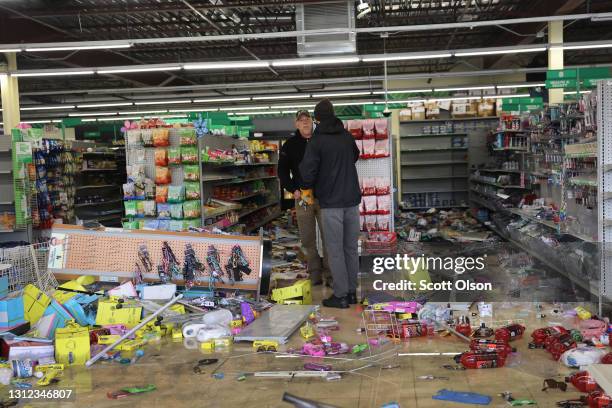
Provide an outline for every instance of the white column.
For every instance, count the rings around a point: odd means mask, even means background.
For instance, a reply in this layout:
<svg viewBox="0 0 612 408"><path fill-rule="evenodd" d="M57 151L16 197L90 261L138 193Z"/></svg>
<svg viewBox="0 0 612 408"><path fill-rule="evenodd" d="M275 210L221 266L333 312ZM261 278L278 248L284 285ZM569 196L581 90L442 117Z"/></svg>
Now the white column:
<svg viewBox="0 0 612 408"><path fill-rule="evenodd" d="M549 44L563 44L563 21L553 21L548 23L548 36ZM564 52L562 48L548 49L548 69L553 70L564 69ZM548 89L549 103L552 104L556 104L563 103L564 99L563 93L564 89L559 88L559 89Z"/></svg>
<svg viewBox="0 0 612 408"><path fill-rule="evenodd" d="M17 69L16 58L16 53L5 53L8 64L0 67L0 93L2 105L2 112L4 132L6 134L10 134L12 129L16 127L20 122L20 116L19 95L18 82L17 78L2 73L2 71L11 71Z"/></svg>

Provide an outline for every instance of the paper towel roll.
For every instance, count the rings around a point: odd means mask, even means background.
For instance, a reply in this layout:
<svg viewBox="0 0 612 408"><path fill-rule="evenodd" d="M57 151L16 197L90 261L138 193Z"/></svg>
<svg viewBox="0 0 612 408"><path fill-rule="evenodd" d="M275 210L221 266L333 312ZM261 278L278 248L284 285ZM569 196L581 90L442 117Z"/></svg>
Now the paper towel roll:
<svg viewBox="0 0 612 408"><path fill-rule="evenodd" d="M202 328L198 330L197 335L197 340L200 342L204 342L213 339L230 336L231 334L229 329L220 327L211 327L207 328Z"/></svg>
<svg viewBox="0 0 612 408"><path fill-rule="evenodd" d="M191 337L193 338L184 338L183 341L184 347L188 349L198 349L199 345L195 338Z"/></svg>
<svg viewBox="0 0 612 408"><path fill-rule="evenodd" d="M186 338L195 338L197 335L198 331L202 328L210 327L208 325L201 323L190 323L192 324L187 324L183 325L182 329L183 337Z"/></svg>

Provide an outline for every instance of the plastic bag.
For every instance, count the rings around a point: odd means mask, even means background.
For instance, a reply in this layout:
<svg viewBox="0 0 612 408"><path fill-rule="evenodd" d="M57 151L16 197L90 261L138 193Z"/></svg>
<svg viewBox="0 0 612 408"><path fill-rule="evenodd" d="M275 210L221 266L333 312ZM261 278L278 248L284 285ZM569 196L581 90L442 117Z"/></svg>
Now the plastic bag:
<svg viewBox="0 0 612 408"><path fill-rule="evenodd" d="M142 144L145 146L153 146L153 130L151 129L142 129L141 134Z"/></svg>
<svg viewBox="0 0 612 408"><path fill-rule="evenodd" d="M387 139L388 137L388 121L385 119L375 119L374 122L376 137L375 135L376 139Z"/></svg>
<svg viewBox="0 0 612 408"><path fill-rule="evenodd" d="M377 210L377 197L375 196L364 196L363 198L364 206L364 210L366 214L376 214Z"/></svg>
<svg viewBox="0 0 612 408"><path fill-rule="evenodd" d="M200 201L194 200L190 201L187 201L183 203L183 214L185 218L196 218L200 217L201 213L200 205Z"/></svg>
<svg viewBox="0 0 612 408"><path fill-rule="evenodd" d="M156 214L156 204L154 200L145 200L147 201L143 201L144 216L149 217L154 217Z"/></svg>
<svg viewBox="0 0 612 408"><path fill-rule="evenodd" d="M384 231L388 231L389 229L389 215L377 215L376 218L377 230Z"/></svg>
<svg viewBox="0 0 612 408"><path fill-rule="evenodd" d="M168 186L166 185L160 185L156 187L156 192L155 199L156 203L165 203L167 202L168 194Z"/></svg>
<svg viewBox="0 0 612 408"><path fill-rule="evenodd" d="M169 204L165 203L158 203L157 206L157 215L158 219L170 219L171 217Z"/></svg>
<svg viewBox="0 0 612 408"><path fill-rule="evenodd" d="M153 145L157 147L162 147L169 146L169 130L165 128L156 128L152 130L153 136Z"/></svg>
<svg viewBox="0 0 612 408"><path fill-rule="evenodd" d="M137 201L125 201L124 203L125 213L126 217L136 217L137 213Z"/></svg>
<svg viewBox="0 0 612 408"><path fill-rule="evenodd" d="M388 214L390 213L391 205L391 196L389 195L383 195L379 196L376 196L377 206L377 213L380 214Z"/></svg>
<svg viewBox="0 0 612 408"><path fill-rule="evenodd" d="M198 162L197 148L192 146L184 146L182 147L181 148L181 159L182 163L187 164L193 164Z"/></svg>
<svg viewBox="0 0 612 408"><path fill-rule="evenodd" d="M199 200L200 198L200 187L199 183L193 182L186 182L184 183L185 189L185 196L186 200Z"/></svg>
<svg viewBox="0 0 612 408"><path fill-rule="evenodd" d="M363 195L375 195L376 193L376 182L375 178L371 177L365 177L363 178L362 187Z"/></svg>
<svg viewBox="0 0 612 408"><path fill-rule="evenodd" d="M162 184L169 184L171 181L171 173L168 167L164 167L156 166L155 173L155 183L159 185Z"/></svg>
<svg viewBox="0 0 612 408"><path fill-rule="evenodd" d="M360 231L365 231L365 217L364 215L360 215L359 217L360 221Z"/></svg>
<svg viewBox="0 0 612 408"><path fill-rule="evenodd" d="M193 146L197 145L197 140L195 132L195 129L191 128L187 128L189 129L182 129L179 131L180 139L180 145L183 146Z"/></svg>
<svg viewBox="0 0 612 408"><path fill-rule="evenodd" d="M363 133L362 124L360 120L349 120L348 123L348 130L351 135L356 139L362 139L363 137Z"/></svg>
<svg viewBox="0 0 612 408"><path fill-rule="evenodd" d="M198 165L187 165L183 167L184 176L184 180L187 181L199 181L200 179L200 170Z"/></svg>
<svg viewBox="0 0 612 408"><path fill-rule="evenodd" d="M365 230L369 232L370 231L375 231L377 227L376 226L377 216L375 215L365 215Z"/></svg>
<svg viewBox="0 0 612 408"><path fill-rule="evenodd" d="M183 217L183 205L179 203L175 204L169 204L171 217L173 220L182 219Z"/></svg>
<svg viewBox="0 0 612 408"><path fill-rule="evenodd" d="M154 154L155 162L156 166L167 166L168 164L168 153L167 149L163 148L156 148Z"/></svg>
<svg viewBox="0 0 612 408"><path fill-rule="evenodd" d="M356 139L355 142L357 147L359 151L359 157L362 158L363 156L363 145L362 140L360 140Z"/></svg>
<svg viewBox="0 0 612 408"><path fill-rule="evenodd" d="M171 165L180 165L181 163L181 155L180 148L176 147L170 147L167 154L168 156L168 164Z"/></svg>
<svg viewBox="0 0 612 408"><path fill-rule="evenodd" d="M185 187L183 186L169 186L168 193L168 200L166 200L170 203L182 203L185 199Z"/></svg>
<svg viewBox="0 0 612 408"><path fill-rule="evenodd" d="M376 194L379 195L386 195L390 193L390 183L388 178L384 177L376 177L375 180L376 190Z"/></svg>
<svg viewBox="0 0 612 408"><path fill-rule="evenodd" d="M388 140L386 139L382 139L384 140L376 140L375 142L374 153L374 157L378 158L387 157L389 156L388 144Z"/></svg>
<svg viewBox="0 0 612 408"><path fill-rule="evenodd" d="M374 139L376 135L375 131L374 124L375 123L373 119L367 119L362 121L363 137L363 139Z"/></svg>
<svg viewBox="0 0 612 408"><path fill-rule="evenodd" d="M363 150L363 154L362 158L367 159L373 158L375 153L375 149L376 141L373 139L364 139L363 141L362 139Z"/></svg>

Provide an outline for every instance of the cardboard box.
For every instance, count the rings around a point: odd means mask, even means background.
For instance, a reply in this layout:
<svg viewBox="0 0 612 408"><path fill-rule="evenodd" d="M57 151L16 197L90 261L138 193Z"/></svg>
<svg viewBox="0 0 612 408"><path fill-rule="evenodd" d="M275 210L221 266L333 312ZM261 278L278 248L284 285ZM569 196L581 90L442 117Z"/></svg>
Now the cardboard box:
<svg viewBox="0 0 612 408"><path fill-rule="evenodd" d="M36 360L48 358L53 358L55 349L52 343L48 343L29 341L8 340L2 339L2 357L8 360L18 360L29 359Z"/></svg>
<svg viewBox="0 0 612 408"><path fill-rule="evenodd" d="M436 107L434 108L427 108L426 114L426 118L429 119L435 119L439 118L440 114L440 109Z"/></svg>
<svg viewBox="0 0 612 408"><path fill-rule="evenodd" d="M24 298L17 292L14 293L0 301L0 328L4 329L17 326L25 323L24 314Z"/></svg>
<svg viewBox="0 0 612 408"><path fill-rule="evenodd" d="M82 327L72 321L63 328L58 328L55 332L55 356L58 363L69 365L84 365L86 361L90 359L90 339L89 332L87 327Z"/></svg>
<svg viewBox="0 0 612 408"><path fill-rule="evenodd" d="M51 302L51 298L32 284L28 284L23 291L24 318L33 325L40 319Z"/></svg>
<svg viewBox="0 0 612 408"><path fill-rule="evenodd" d="M140 322L142 313L142 307L125 302L118 308L119 303L117 299L112 298L110 299L98 301L98 308L96 318L96 325L111 325L122 324L129 328L132 328Z"/></svg>
<svg viewBox="0 0 612 408"><path fill-rule="evenodd" d="M472 117L476 116L477 112L477 107L475 107L470 103L456 103L454 102L452 106L452 117Z"/></svg>
<svg viewBox="0 0 612 408"><path fill-rule="evenodd" d="M482 102L478 104L477 113L479 117L484 117L495 116L495 107L494 103L486 102Z"/></svg>
<svg viewBox="0 0 612 408"><path fill-rule="evenodd" d="M62 328L66 326L66 324L74 319L70 313L56 301L52 300L42 317L38 320L34 326L34 330L36 334L36 337L47 338L51 339L54 338L55 332L58 328Z"/></svg>
<svg viewBox="0 0 612 408"><path fill-rule="evenodd" d="M424 120L425 118L425 107L416 107L412 108L412 120Z"/></svg>
<svg viewBox="0 0 612 408"><path fill-rule="evenodd" d="M302 302L298 304L312 304L311 283L307 278L306 280L301 280L294 284L288 287L273 289L271 299L277 303L282 304L286 304L287 301L291 302L295 305L297 300Z"/></svg>
<svg viewBox="0 0 612 408"><path fill-rule="evenodd" d="M409 108L404 108L399 111L399 120L402 121L407 121L412 120L412 110Z"/></svg>

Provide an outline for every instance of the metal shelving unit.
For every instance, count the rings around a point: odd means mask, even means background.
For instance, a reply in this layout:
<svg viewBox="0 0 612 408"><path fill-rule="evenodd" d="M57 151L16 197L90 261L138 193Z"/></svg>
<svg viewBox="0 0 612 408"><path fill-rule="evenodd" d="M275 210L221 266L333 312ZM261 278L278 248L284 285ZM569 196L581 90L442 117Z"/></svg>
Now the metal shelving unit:
<svg viewBox="0 0 612 408"><path fill-rule="evenodd" d="M599 299L599 314L602 314L602 298L612 299L612 181L612 81L607 80L598 82L597 128L599 133L597 148L598 169L597 173L598 181L598 204L597 211L598 226L597 230L600 243L600 276Z"/></svg>

